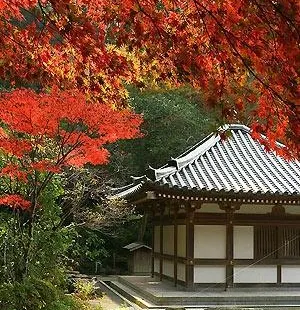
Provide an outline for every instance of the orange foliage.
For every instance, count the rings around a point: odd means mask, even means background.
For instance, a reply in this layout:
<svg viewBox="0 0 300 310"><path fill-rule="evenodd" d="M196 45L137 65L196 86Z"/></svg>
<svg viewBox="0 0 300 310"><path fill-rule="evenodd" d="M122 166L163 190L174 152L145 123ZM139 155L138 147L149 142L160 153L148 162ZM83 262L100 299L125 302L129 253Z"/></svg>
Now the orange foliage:
<svg viewBox="0 0 300 310"><path fill-rule="evenodd" d="M15 209L16 208L24 209L25 210L29 208L31 203L20 195L14 194L10 194L12 195L5 195L1 197L0 198L0 205L4 205L9 206Z"/></svg>
<svg viewBox="0 0 300 310"><path fill-rule="evenodd" d="M0 100L0 117L3 122L4 132L0 130L0 147L7 153L20 160L38 150L43 155L43 149L50 145L54 155L36 159L29 169L58 171L64 165L82 166L87 162L94 164L106 163L108 154L103 145L121 138L135 137L140 119L126 110L128 94L124 85L134 83L141 87L164 84L172 86L188 83L204 91L208 104L221 110L225 119L231 121L247 118L252 125L253 135L259 137L258 132L263 132L268 139L262 142L268 147L276 149L275 140L279 140L287 146L283 155L300 156L300 88L299 84L300 56L300 6L298 0L216 0L187 0L183 1L169 0L152 1L147 0L0 0L0 80L10 87L11 93L3 93ZM33 87L37 92L20 90L21 87Z"/></svg>
<svg viewBox="0 0 300 310"><path fill-rule="evenodd" d="M55 85L62 89L76 89L85 94L88 100L104 102L116 107L126 106L127 92L123 83L137 83L140 87L150 82L154 84L165 83L175 86L187 82L204 90L208 102L217 107L221 106L227 120L239 118L246 111L251 111L248 117L251 123L259 123L262 130L268 137L274 136L286 144L295 156L299 156L299 124L300 98L299 77L300 60L299 52L300 6L298 0L242 0L238 1L228 0L213 1L187 0L183 1L165 0L158 1L144 0L25 0L0 0L1 29L0 70L1 79L16 87L35 84L40 91L45 91L47 87Z"/></svg>
<svg viewBox="0 0 300 310"><path fill-rule="evenodd" d="M95 165L107 163L109 154L104 145L122 139L132 138L139 135L139 126L142 119L128 110L116 111L107 105L99 103L88 103L83 95L75 91L53 91L48 94L38 94L31 90L22 89L4 93L0 97L0 117L4 127L0 140L0 147L6 156L6 166L2 168L0 176L22 183L32 182L31 186L37 186L36 172L50 175L60 172L64 166L71 166L80 167L88 163ZM19 200L14 207L21 206L23 200ZM39 182L43 182L44 178L39 178ZM1 204L7 200L0 200ZM24 207L29 205L25 203Z"/></svg>

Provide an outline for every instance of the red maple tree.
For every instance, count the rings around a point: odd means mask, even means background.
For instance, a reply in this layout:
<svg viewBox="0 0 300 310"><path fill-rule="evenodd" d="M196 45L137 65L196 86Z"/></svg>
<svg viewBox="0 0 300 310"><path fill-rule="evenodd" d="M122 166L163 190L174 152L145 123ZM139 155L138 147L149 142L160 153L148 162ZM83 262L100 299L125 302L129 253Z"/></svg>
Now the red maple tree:
<svg viewBox="0 0 300 310"><path fill-rule="evenodd" d="M2 94L0 98L0 116L1 122L0 143L2 168L0 172L2 184L2 191L7 193L0 198L0 204L8 205L32 211L36 208L39 196L54 174L60 172L63 167L68 166L80 167L88 163L95 165L107 163L109 152L104 148L105 144L114 142L119 139L126 139L138 136L141 118L128 110L116 111L107 105L99 103L88 103L84 95L74 91L53 91L48 94L38 94L31 90L21 89Z"/></svg>
<svg viewBox="0 0 300 310"><path fill-rule="evenodd" d="M188 0L184 1L168 0L153 1L146 0L0 0L0 79L7 92L1 92L1 148L7 163L0 173L5 177L23 182L28 181L28 176L41 172L51 175L59 170L64 165L82 165L88 162L98 164L107 161L107 154L102 145L123 138L135 137L140 119L127 110L126 83L134 83L142 87L149 85L162 85L175 86L188 83L204 92L208 104L221 110L225 119L235 121L247 116L252 126L254 136L262 140L267 147L275 149L282 154L300 157L300 92L299 81L300 55L299 51L300 37L300 6L297 0L228 0L212 1ZM3 196L2 203L28 206L21 196ZM287 149L277 148L276 140L283 142ZM260 137L259 132L265 133L267 140ZM36 91L22 90L22 86Z"/></svg>

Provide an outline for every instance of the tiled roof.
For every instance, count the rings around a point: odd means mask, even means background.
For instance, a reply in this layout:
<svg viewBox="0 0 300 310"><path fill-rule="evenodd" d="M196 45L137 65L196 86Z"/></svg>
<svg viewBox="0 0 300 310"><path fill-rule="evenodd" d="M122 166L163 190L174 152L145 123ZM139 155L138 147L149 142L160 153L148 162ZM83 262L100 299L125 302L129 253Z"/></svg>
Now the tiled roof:
<svg viewBox="0 0 300 310"><path fill-rule="evenodd" d="M123 247L125 249L129 250L131 252L141 248L145 248L151 250L151 247L148 246L143 243L139 242L133 242L135 243L131 243Z"/></svg>
<svg viewBox="0 0 300 310"><path fill-rule="evenodd" d="M113 190L113 195L109 198L116 197L114 198L124 199L129 196L131 196L135 193L139 192L143 185L143 182L141 181L137 183L132 183L123 187L117 188Z"/></svg>
<svg viewBox="0 0 300 310"><path fill-rule="evenodd" d="M267 152L262 145L251 137L249 128L245 126L237 124L238 125L229 125L226 129L230 131L230 136L224 140L217 134L212 134L176 158L171 160L164 166L158 169L149 168L147 172L148 182L160 187L198 191L206 191L257 194L280 195L300 195L300 161L288 161L278 156L273 152ZM129 185L126 189L126 193L123 197L130 195L141 189L144 181Z"/></svg>

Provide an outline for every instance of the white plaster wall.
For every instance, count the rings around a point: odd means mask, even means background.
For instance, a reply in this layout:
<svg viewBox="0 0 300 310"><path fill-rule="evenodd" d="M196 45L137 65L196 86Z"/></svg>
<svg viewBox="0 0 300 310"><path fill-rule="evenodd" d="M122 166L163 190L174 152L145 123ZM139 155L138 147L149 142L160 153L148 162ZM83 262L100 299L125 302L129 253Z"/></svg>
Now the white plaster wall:
<svg viewBox="0 0 300 310"><path fill-rule="evenodd" d="M155 226L154 229L154 252L155 252L159 253L160 251L160 226Z"/></svg>
<svg viewBox="0 0 300 310"><path fill-rule="evenodd" d="M186 257L186 225L178 225L177 228L177 256L180 257Z"/></svg>
<svg viewBox="0 0 300 310"><path fill-rule="evenodd" d="M174 255L174 225L166 225L168 226L163 226L163 253L166 254L170 255Z"/></svg>
<svg viewBox="0 0 300 310"><path fill-rule="evenodd" d="M159 271L160 262L158 258L154 258L154 272L158 272L159 273L160 269Z"/></svg>
<svg viewBox="0 0 300 310"><path fill-rule="evenodd" d="M258 205L252 204L254 205L248 204L243 204L240 208L240 209L236 211L236 213L247 214L262 214L271 213L273 205Z"/></svg>
<svg viewBox="0 0 300 310"><path fill-rule="evenodd" d="M226 258L226 225L194 225L194 258L212 258L221 259Z"/></svg>
<svg viewBox="0 0 300 310"><path fill-rule="evenodd" d="M179 263L177 265L177 276L178 280L184 281L185 283L186 279L186 268L185 264Z"/></svg>
<svg viewBox="0 0 300 310"><path fill-rule="evenodd" d="M163 261L163 274L168 276L174 278L174 263L172 261L164 260Z"/></svg>
<svg viewBox="0 0 300 310"><path fill-rule="evenodd" d="M300 265L298 266L284 266L284 264L281 268L282 276L282 282L285 283L300 283Z"/></svg>
<svg viewBox="0 0 300 310"><path fill-rule="evenodd" d="M235 259L253 259L254 257L254 227L252 226L234 226L233 231L233 250L234 250L233 254Z"/></svg>
<svg viewBox="0 0 300 310"><path fill-rule="evenodd" d="M271 266L273 265L269 266L251 266L253 267L245 266L235 266L234 269L234 283L276 283L277 281L277 266Z"/></svg>
<svg viewBox="0 0 300 310"><path fill-rule="evenodd" d="M291 205L287 206L284 206L286 213L293 214L295 214L300 215L300 206L298 205Z"/></svg>
<svg viewBox="0 0 300 310"><path fill-rule="evenodd" d="M194 283L225 283L226 281L226 267L224 266L194 266Z"/></svg>
<svg viewBox="0 0 300 310"><path fill-rule="evenodd" d="M202 204L200 209L196 209L196 212L199 213L224 213L224 211L220 209L219 205L215 203L204 203Z"/></svg>

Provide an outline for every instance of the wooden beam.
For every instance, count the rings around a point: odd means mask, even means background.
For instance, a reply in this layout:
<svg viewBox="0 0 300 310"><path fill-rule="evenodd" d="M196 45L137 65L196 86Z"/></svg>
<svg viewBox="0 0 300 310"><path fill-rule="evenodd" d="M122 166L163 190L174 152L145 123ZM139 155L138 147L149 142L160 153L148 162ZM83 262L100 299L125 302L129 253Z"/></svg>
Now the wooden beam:
<svg viewBox="0 0 300 310"><path fill-rule="evenodd" d="M159 254L161 253L154 253L154 257L159 259L162 255L164 261L165 260L166 260L174 262L174 255L165 254L161 255ZM180 263L186 264L187 259L184 257L177 257L177 262Z"/></svg>
<svg viewBox="0 0 300 310"><path fill-rule="evenodd" d="M160 189L156 188L155 193L158 199L162 199L166 200L170 199L175 200L173 199L184 201L206 203L241 203L260 205L272 205L276 204L289 205L300 205L300 201L299 196L295 195L295 196L286 195L278 196L262 194L244 193L232 193L224 194L224 192L213 192L205 194L201 191L197 193L191 194L190 190L179 189L168 189L170 190Z"/></svg>
<svg viewBox="0 0 300 310"><path fill-rule="evenodd" d="M299 227L300 219L300 215L285 214L281 215L267 214L247 214L235 213L234 217L234 221L235 225L248 225L253 226L257 225L280 226L295 226ZM221 225L225 223L227 218L226 213L200 213L196 212L194 216L194 225L201 225L205 224L210 225ZM185 224L186 220L186 215L178 213L177 218L177 225ZM163 220L166 225L174 225L174 218L170 218L169 216L164 216ZM155 216L154 221L158 226L160 221L160 216Z"/></svg>
<svg viewBox="0 0 300 310"><path fill-rule="evenodd" d="M267 265L265 266L272 265L298 265L299 267L299 258L283 258L279 259L275 258L267 258L265 259L236 259L234 260L234 264L235 266L258 265ZM208 259L194 258L194 266L196 265L203 266L207 265L214 266L226 266L227 262L227 259ZM165 260L171 261L175 260L173 255L163 254L162 258ZM187 264L187 258L179 257L177 257L177 261L178 263ZM158 259L161 257L160 253L154 253L154 257Z"/></svg>

